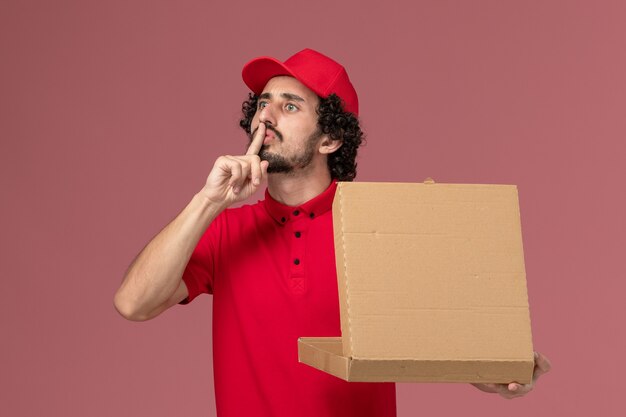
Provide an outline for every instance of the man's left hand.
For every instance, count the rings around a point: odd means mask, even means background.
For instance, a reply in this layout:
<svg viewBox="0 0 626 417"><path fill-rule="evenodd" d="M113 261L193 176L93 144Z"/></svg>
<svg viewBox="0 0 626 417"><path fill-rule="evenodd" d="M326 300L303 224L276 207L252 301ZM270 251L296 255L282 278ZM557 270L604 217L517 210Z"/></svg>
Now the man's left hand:
<svg viewBox="0 0 626 417"><path fill-rule="evenodd" d="M496 393L507 399L511 399L523 396L532 390L538 378L551 369L550 361L544 356L537 352L534 352L535 363L532 380L530 384L520 384L515 382L507 384L498 384L490 383L486 384L480 383L472 383L472 385L482 391L490 393Z"/></svg>

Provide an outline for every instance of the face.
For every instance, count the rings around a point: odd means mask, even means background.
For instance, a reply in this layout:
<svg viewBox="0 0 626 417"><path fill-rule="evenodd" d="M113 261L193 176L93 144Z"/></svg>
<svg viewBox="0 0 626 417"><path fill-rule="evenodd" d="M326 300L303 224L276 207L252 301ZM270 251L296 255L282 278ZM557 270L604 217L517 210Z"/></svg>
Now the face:
<svg viewBox="0 0 626 417"><path fill-rule="evenodd" d="M251 125L253 136L262 121L266 126L266 135L259 155L261 159L269 162L268 173L293 173L300 170L304 170L310 166L317 153L318 144L323 136L317 124L318 117L316 110L320 100L317 95L293 77L281 76L270 79L258 99L257 110Z"/></svg>

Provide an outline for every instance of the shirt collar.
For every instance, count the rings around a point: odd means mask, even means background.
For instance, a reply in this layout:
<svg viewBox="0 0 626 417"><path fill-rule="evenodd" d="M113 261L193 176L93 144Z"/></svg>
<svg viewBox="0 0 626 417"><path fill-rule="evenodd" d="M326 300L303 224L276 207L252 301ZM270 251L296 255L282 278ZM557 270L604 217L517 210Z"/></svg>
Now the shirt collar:
<svg viewBox="0 0 626 417"><path fill-rule="evenodd" d="M265 207L267 211L274 220L280 224L284 224L295 218L299 218L302 216L306 216L312 219L328 211L332 208L332 204L337 186L336 180L332 180L328 188L320 194L312 199L298 206L288 206L277 201L270 195L267 188L265 192Z"/></svg>

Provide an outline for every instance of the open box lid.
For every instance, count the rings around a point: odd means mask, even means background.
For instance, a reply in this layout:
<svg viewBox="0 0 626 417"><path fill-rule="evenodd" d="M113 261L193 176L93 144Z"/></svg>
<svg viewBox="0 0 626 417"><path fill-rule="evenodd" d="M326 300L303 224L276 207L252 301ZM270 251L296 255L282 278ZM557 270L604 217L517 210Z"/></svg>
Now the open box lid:
<svg viewBox="0 0 626 417"><path fill-rule="evenodd" d="M423 183L339 183L333 205L333 219L342 333L342 338L300 338L299 343L300 361L347 380L356 381L509 382L530 383L534 364L517 191L514 185L437 184L428 181Z"/></svg>

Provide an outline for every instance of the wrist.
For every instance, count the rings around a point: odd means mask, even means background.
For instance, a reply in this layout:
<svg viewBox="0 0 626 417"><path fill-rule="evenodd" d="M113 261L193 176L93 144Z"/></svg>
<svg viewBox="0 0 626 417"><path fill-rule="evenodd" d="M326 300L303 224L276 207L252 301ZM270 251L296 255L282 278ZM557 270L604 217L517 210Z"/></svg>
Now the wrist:
<svg viewBox="0 0 626 417"><path fill-rule="evenodd" d="M228 207L228 204L223 200L216 199L211 197L204 192L204 190L199 191L193 198L193 199L203 212L207 212L213 214L212 218L216 216L221 212Z"/></svg>

